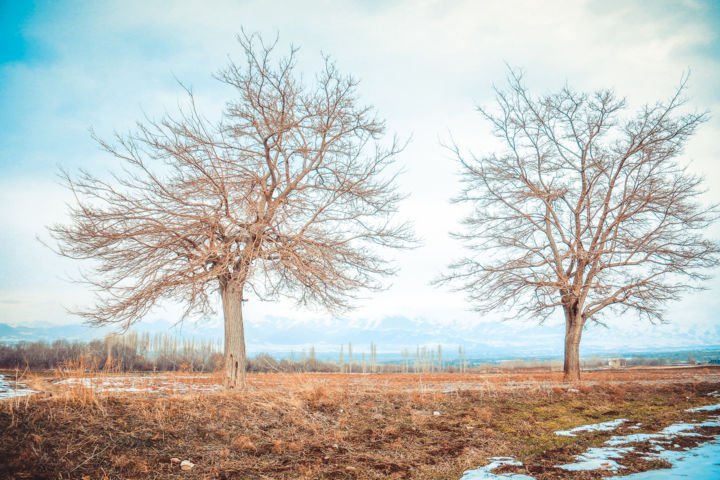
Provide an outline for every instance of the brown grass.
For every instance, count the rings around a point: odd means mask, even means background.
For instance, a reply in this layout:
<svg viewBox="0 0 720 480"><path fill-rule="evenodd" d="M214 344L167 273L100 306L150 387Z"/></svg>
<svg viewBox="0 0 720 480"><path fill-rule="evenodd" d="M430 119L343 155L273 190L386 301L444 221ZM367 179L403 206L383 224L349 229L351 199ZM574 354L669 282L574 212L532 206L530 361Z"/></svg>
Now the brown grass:
<svg viewBox="0 0 720 480"><path fill-rule="evenodd" d="M559 375L539 372L485 375L434 374L428 375L267 374L250 376L251 389L236 393L218 392L180 395L169 392L142 394L103 394L91 388L50 387L47 378L36 377L35 387L45 386L43 394L0 403L0 478L14 480L33 478L64 479L137 479L390 478L459 479L463 471L484 464L490 456L513 456L524 462L524 470L540 479L565 477L552 466L571 461L573 456L619 432L583 434L577 438L555 436L556 430L623 417L644 423L643 431L656 431L679 419L700 418L700 414L685 413L683 409L718 401L706 394L720 388L716 369L591 372L581 386L562 385ZM628 471L641 470L661 466L637 459ZM193 461L195 468L183 472L173 458ZM590 472L573 478L599 478L599 472ZM206 375L192 380L205 383L217 381Z"/></svg>

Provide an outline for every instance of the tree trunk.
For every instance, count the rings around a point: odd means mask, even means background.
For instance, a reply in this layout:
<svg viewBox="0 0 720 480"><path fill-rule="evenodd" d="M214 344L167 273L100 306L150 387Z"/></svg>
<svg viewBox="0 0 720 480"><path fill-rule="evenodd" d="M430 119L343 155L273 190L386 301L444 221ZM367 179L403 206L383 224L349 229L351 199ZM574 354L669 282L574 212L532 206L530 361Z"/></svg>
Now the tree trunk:
<svg viewBox="0 0 720 480"><path fill-rule="evenodd" d="M580 381L580 372L579 347L584 321L581 316L574 312L575 309L565 307L566 319L566 330L565 341L564 364L564 372L565 380L576 382Z"/></svg>
<svg viewBox="0 0 720 480"><path fill-rule="evenodd" d="M221 291L224 312L225 332L224 361L223 383L227 389L244 388L246 380L246 354L242 313L243 283L236 281L230 281Z"/></svg>

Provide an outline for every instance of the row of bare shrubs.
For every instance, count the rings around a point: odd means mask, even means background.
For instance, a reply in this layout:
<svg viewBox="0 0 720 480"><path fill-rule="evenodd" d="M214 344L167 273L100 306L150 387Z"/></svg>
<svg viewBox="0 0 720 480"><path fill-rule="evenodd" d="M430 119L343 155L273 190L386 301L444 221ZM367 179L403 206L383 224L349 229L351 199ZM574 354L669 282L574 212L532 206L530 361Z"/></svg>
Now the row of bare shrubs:
<svg viewBox="0 0 720 480"><path fill-rule="evenodd" d="M128 371L172 371L179 370L212 371L221 358L217 353L200 357L196 352L154 353L141 353L131 346L113 342L107 339L86 342L59 340L48 343L43 341L31 342L21 342L10 344L0 344L0 369L18 369L45 370L61 368L67 365L83 364L90 368L101 370Z"/></svg>
<svg viewBox="0 0 720 480"><path fill-rule="evenodd" d="M217 370L222 363L222 354L206 345L190 344L176 346L175 342L168 342L169 347L150 350L144 347L142 342L124 341L115 337L109 337L105 339L86 342L59 340L49 343L43 341L0 344L0 369L20 369L41 370L62 369L69 365L83 365L88 369L109 371L182 371L207 372ZM247 360L247 370L251 372L277 372L282 373L305 372L347 372L362 373L367 369L362 364L339 365L334 362L322 361L312 357L297 360L277 359L267 354L261 354ZM383 371L399 371L401 367L393 365L381 365Z"/></svg>

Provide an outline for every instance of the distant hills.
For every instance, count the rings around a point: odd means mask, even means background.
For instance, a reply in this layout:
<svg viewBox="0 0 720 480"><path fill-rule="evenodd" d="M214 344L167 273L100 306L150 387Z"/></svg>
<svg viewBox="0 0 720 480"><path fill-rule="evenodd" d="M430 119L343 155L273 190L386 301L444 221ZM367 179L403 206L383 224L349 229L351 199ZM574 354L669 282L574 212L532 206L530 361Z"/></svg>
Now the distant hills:
<svg viewBox="0 0 720 480"><path fill-rule="evenodd" d="M8 343L12 343L20 341L41 341L51 342L60 339L65 339L71 341L84 341L102 338L112 330L108 328L97 329L79 324L73 324L60 326L49 324L44 324L29 326L11 326L6 324L0 323L0 342Z"/></svg>

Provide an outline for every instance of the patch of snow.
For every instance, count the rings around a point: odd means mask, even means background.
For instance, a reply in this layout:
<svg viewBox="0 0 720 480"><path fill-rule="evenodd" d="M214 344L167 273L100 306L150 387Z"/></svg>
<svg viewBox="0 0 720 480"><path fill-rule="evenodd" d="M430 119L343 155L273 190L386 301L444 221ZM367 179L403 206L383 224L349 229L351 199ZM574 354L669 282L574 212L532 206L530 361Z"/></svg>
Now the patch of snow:
<svg viewBox="0 0 720 480"><path fill-rule="evenodd" d="M715 417L700 423L679 423L668 426L658 433L648 434L634 434L622 436L614 436L609 439L605 443L612 446L623 445L631 443L650 441L656 443L669 443L675 436L700 436L695 430L702 427L715 427L720 426L720 417Z"/></svg>
<svg viewBox="0 0 720 480"><path fill-rule="evenodd" d="M56 383L73 387L89 388L99 392L125 392L130 393L153 392L171 392L184 393L192 391L201 392L218 390L222 388L220 384L210 383L208 377L186 376L122 376L118 377L99 377L67 378ZM196 382L202 378L203 383Z"/></svg>
<svg viewBox="0 0 720 480"><path fill-rule="evenodd" d="M556 431L554 435L565 436L576 436L575 432L596 431L608 431L612 430L616 428L623 423L629 420L622 418L614 420L595 424L590 424L577 427L569 430L563 431Z"/></svg>
<svg viewBox="0 0 720 480"><path fill-rule="evenodd" d="M25 396L30 395L38 392L28 388L24 384L17 382L11 382L7 381L3 375L0 375L0 400L8 399L16 397Z"/></svg>
<svg viewBox="0 0 720 480"><path fill-rule="evenodd" d="M714 405L710 405L706 406L687 409L686 412L698 412L713 411L720 410L720 404L716 404Z"/></svg>
<svg viewBox="0 0 720 480"><path fill-rule="evenodd" d="M644 433L619 436L614 436L604 443L609 447L591 448L586 452L575 457L576 462L564 465L557 465L558 468L570 471L605 470L616 472L625 467L616 462L635 449L629 446L619 447L625 445L637 442L651 442L651 450L644 458L648 460L664 459L674 464L683 460L688 452L668 450L660 445L674 446L672 448L681 448L673 439L680 436L701 436L696 430L702 427L715 427L720 426L720 416L715 416L705 421L697 423L679 423L673 424L656 433ZM720 478L720 476L709 476L681 475L667 477L669 470L664 470L664 474L656 476L640 476L630 475L628 479L663 478ZM716 463L720 460L720 444L716 440L714 452Z"/></svg>
<svg viewBox="0 0 720 480"><path fill-rule="evenodd" d="M630 434L632 435L618 436L614 436L605 442L606 444L614 446L638 442L643 442L648 441L654 439L664 437L659 434Z"/></svg>
<svg viewBox="0 0 720 480"><path fill-rule="evenodd" d="M526 475L509 473L505 474L494 474L493 470L505 465L522 466L521 462L517 461L510 457L492 457L489 464L472 470L465 471L460 480L496 480L500 479L511 480L535 480L534 478Z"/></svg>
<svg viewBox="0 0 720 480"><path fill-rule="evenodd" d="M659 433L663 435L673 436L698 428L697 424L678 423L669 426L665 428Z"/></svg>
<svg viewBox="0 0 720 480"><path fill-rule="evenodd" d="M662 480L675 479L712 480L720 478L720 442L716 440L690 450L682 451L664 451L648 459L662 458L674 465L669 469L654 470L638 473L623 477L623 480Z"/></svg>
<svg viewBox="0 0 720 480"><path fill-rule="evenodd" d="M622 445L639 442L645 442L649 441L653 443L669 443L668 439L676 435L672 435L657 433L652 434L634 434L623 436L614 436L609 439L605 443L612 446Z"/></svg>
<svg viewBox="0 0 720 480"><path fill-rule="evenodd" d="M570 471L607 470L616 472L620 469L627 468L614 461L617 459L622 459L624 455L632 451L632 447L619 448L611 447L600 447L598 448L591 448L586 452L574 458L579 461L574 463L555 466L559 468Z"/></svg>

